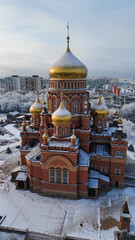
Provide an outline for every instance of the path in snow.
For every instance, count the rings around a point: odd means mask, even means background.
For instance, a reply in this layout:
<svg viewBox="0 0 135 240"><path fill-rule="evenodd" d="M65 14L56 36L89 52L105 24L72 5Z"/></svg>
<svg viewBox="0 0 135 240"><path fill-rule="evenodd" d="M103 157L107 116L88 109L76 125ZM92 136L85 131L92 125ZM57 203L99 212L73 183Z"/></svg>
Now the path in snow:
<svg viewBox="0 0 135 240"><path fill-rule="evenodd" d="M14 135L15 137L21 140L20 133L20 131L18 129L14 127L16 125L12 124L9 124L4 127L4 128Z"/></svg>

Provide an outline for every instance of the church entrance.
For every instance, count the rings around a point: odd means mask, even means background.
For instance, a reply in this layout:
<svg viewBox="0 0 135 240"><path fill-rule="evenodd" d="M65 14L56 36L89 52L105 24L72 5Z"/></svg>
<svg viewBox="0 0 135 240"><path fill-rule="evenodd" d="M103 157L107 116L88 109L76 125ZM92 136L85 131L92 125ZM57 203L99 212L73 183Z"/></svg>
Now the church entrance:
<svg viewBox="0 0 135 240"><path fill-rule="evenodd" d="M118 181L115 181L115 187L118 187Z"/></svg>
<svg viewBox="0 0 135 240"><path fill-rule="evenodd" d="M18 189L24 189L24 182L22 181L18 181Z"/></svg>
<svg viewBox="0 0 135 240"><path fill-rule="evenodd" d="M89 189L89 196L92 197L96 197L96 190L94 189Z"/></svg>

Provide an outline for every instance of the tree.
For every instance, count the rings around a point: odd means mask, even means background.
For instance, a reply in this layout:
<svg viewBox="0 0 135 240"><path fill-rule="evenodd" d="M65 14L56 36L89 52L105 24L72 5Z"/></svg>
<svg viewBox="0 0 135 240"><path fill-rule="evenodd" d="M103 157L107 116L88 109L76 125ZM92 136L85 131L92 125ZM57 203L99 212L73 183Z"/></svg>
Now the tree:
<svg viewBox="0 0 135 240"><path fill-rule="evenodd" d="M6 153L10 154L11 153L11 149L8 147L6 151Z"/></svg>
<svg viewBox="0 0 135 240"><path fill-rule="evenodd" d="M133 151L134 153L134 148L132 144L130 144L128 148L128 150Z"/></svg>

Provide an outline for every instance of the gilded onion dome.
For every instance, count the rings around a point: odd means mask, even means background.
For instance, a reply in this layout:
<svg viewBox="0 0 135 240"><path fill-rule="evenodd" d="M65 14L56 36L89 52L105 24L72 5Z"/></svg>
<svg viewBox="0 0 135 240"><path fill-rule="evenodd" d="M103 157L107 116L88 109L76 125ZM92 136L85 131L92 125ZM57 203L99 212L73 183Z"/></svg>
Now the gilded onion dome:
<svg viewBox="0 0 135 240"><path fill-rule="evenodd" d="M73 131L71 138L71 141L76 141L76 137L74 132L74 128Z"/></svg>
<svg viewBox="0 0 135 240"><path fill-rule="evenodd" d="M87 77L87 69L85 65L77 58L74 56L70 50L69 45L69 35L67 35L67 48L65 54L57 61L56 61L50 69L49 72L50 78L57 79L82 79ZM68 28L69 30L69 27Z"/></svg>
<svg viewBox="0 0 135 240"><path fill-rule="evenodd" d="M22 127L26 127L26 125L27 125L25 121L25 117L23 118Z"/></svg>
<svg viewBox="0 0 135 240"><path fill-rule="evenodd" d="M109 111L106 105L104 104L106 103L103 103L101 94L100 92L100 97L97 105L92 108L92 110L91 115L94 116L107 116L109 113Z"/></svg>
<svg viewBox="0 0 135 240"><path fill-rule="evenodd" d="M118 116L117 106L116 109L114 113L114 116Z"/></svg>
<svg viewBox="0 0 135 240"><path fill-rule="evenodd" d="M70 112L65 108L63 104L62 93L61 94L61 102L59 107L52 115L52 120L53 124L57 124L62 125L60 124L64 125L70 123L72 119L72 116Z"/></svg>
<svg viewBox="0 0 135 240"><path fill-rule="evenodd" d="M41 112L42 108L42 104L39 99L39 94L37 89L37 98L34 104L30 107L30 111L31 115L39 115Z"/></svg>
<svg viewBox="0 0 135 240"><path fill-rule="evenodd" d="M48 136L46 132L46 128L45 127L44 133L42 137L43 141L44 140L48 139Z"/></svg>
<svg viewBox="0 0 135 240"><path fill-rule="evenodd" d="M121 118L121 113L118 120L118 125L122 125L123 121Z"/></svg>

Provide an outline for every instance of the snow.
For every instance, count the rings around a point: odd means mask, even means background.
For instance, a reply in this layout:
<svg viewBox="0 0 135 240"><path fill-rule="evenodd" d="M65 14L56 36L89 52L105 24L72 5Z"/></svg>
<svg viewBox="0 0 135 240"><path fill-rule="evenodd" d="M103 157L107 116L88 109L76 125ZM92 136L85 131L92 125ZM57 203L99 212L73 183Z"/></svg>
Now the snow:
<svg viewBox="0 0 135 240"><path fill-rule="evenodd" d="M129 214L123 213L122 212L121 217L127 218L131 218L131 215Z"/></svg>
<svg viewBox="0 0 135 240"><path fill-rule="evenodd" d="M80 148L79 155L79 163L78 161L79 166L89 166L90 160L90 154L89 154L83 150L81 149Z"/></svg>
<svg viewBox="0 0 135 240"><path fill-rule="evenodd" d="M131 160L135 161L135 152L134 152L127 150L127 158Z"/></svg>
<svg viewBox="0 0 135 240"><path fill-rule="evenodd" d="M9 114L14 115L14 116L19 114L19 112L15 111L13 112L9 112Z"/></svg>
<svg viewBox="0 0 135 240"><path fill-rule="evenodd" d="M35 102L32 106L33 108L38 109L42 108L43 106L41 102Z"/></svg>
<svg viewBox="0 0 135 240"><path fill-rule="evenodd" d="M99 179L103 180L107 182L110 182L109 177L104 175L105 174L102 174L99 172L95 170L91 169L90 168L89 174L89 178L94 179Z"/></svg>
<svg viewBox="0 0 135 240"><path fill-rule="evenodd" d="M84 67L86 68L84 64L70 52L65 52L65 54L59 59L54 63L52 67L61 66L65 67L63 66L71 67L69 66L74 67L72 66Z"/></svg>
<svg viewBox="0 0 135 240"><path fill-rule="evenodd" d="M26 155L26 158L31 159L39 155L40 151L40 148L38 147L34 147L36 148L33 148L31 152Z"/></svg>
<svg viewBox="0 0 135 240"><path fill-rule="evenodd" d="M50 141L49 143L49 147L64 147L69 148L71 145L71 141Z"/></svg>
<svg viewBox="0 0 135 240"><path fill-rule="evenodd" d="M14 135L15 137L21 140L20 133L20 132L17 128L16 129L14 124L13 124L9 124L4 127L4 128Z"/></svg>
<svg viewBox="0 0 135 240"><path fill-rule="evenodd" d="M59 106L59 107L52 115L52 119L54 115L57 116L71 115L70 116L72 119L72 116L70 112L65 108L61 108L61 106Z"/></svg>
<svg viewBox="0 0 135 240"><path fill-rule="evenodd" d="M89 179L88 184L89 189L90 188L94 188L98 189L98 179Z"/></svg>
<svg viewBox="0 0 135 240"><path fill-rule="evenodd" d="M17 181L26 181L27 179L27 173L25 172L19 172L16 178Z"/></svg>

